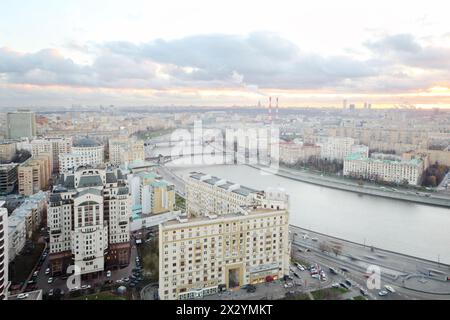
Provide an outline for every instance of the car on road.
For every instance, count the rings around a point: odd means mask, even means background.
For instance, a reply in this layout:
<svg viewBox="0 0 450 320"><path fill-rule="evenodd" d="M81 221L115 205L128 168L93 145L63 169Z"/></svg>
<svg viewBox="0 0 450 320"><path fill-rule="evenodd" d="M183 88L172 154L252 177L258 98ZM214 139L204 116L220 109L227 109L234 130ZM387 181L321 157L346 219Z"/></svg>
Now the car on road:
<svg viewBox="0 0 450 320"><path fill-rule="evenodd" d="M360 291L360 292L363 296L367 296L368 294L365 290L361 288Z"/></svg>
<svg viewBox="0 0 450 320"><path fill-rule="evenodd" d="M21 293L23 294L20 294L16 297L21 300L25 299L29 297L29 294L25 293Z"/></svg>
<svg viewBox="0 0 450 320"><path fill-rule="evenodd" d="M340 286L345 289L349 290L350 289L347 284L340 282L342 283L339 283Z"/></svg>
<svg viewBox="0 0 450 320"><path fill-rule="evenodd" d="M382 297L385 296L389 295L388 294L388 292L384 290L381 291L377 294Z"/></svg>
<svg viewBox="0 0 450 320"><path fill-rule="evenodd" d="M127 277L122 279L124 283L125 282L129 282L130 280L131 279Z"/></svg>
<svg viewBox="0 0 450 320"><path fill-rule="evenodd" d="M256 292L256 287L253 285L248 285L246 291L247 289L247 293L252 293Z"/></svg>
<svg viewBox="0 0 450 320"><path fill-rule="evenodd" d="M353 285L353 284L350 280L346 279L345 282L345 283L350 289Z"/></svg>
<svg viewBox="0 0 450 320"><path fill-rule="evenodd" d="M49 277L48 281L47 282L48 284L52 284L54 280L53 277Z"/></svg>
<svg viewBox="0 0 450 320"><path fill-rule="evenodd" d="M285 275L283 278L284 281L292 281L293 279L293 277L289 275Z"/></svg>
<svg viewBox="0 0 450 320"><path fill-rule="evenodd" d="M50 273L50 268L46 268L45 273L45 275L49 275Z"/></svg>
<svg viewBox="0 0 450 320"><path fill-rule="evenodd" d="M81 288L82 290L86 290L91 288L91 286L89 285L82 285Z"/></svg>
<svg viewBox="0 0 450 320"><path fill-rule="evenodd" d="M333 286L331 287L336 289L340 287L340 284L338 283L334 283L331 285Z"/></svg>
<svg viewBox="0 0 450 320"><path fill-rule="evenodd" d="M388 291L392 293L395 293L396 292L393 287L389 286L390 285L385 285L385 287L384 288Z"/></svg>
<svg viewBox="0 0 450 320"><path fill-rule="evenodd" d="M295 277L300 278L299 274L295 272L293 273Z"/></svg>
<svg viewBox="0 0 450 320"><path fill-rule="evenodd" d="M37 277L39 273L39 271L37 270L33 273L33 277Z"/></svg>
<svg viewBox="0 0 450 320"><path fill-rule="evenodd" d="M295 285L292 283L286 283L284 284L284 288L288 289L286 288L291 288Z"/></svg>
<svg viewBox="0 0 450 320"><path fill-rule="evenodd" d="M108 270L106 274L107 277L110 278L112 274L110 270Z"/></svg>
<svg viewBox="0 0 450 320"><path fill-rule="evenodd" d="M337 273L337 272L334 268L330 267L329 269L330 273L334 274L335 276Z"/></svg>
<svg viewBox="0 0 450 320"><path fill-rule="evenodd" d="M318 274L312 274L311 277L315 279L320 279L320 275Z"/></svg>
<svg viewBox="0 0 450 320"><path fill-rule="evenodd" d="M69 291L70 292L74 292L79 290L79 288L77 287L72 287L74 288L70 288Z"/></svg>
<svg viewBox="0 0 450 320"><path fill-rule="evenodd" d="M50 297L54 295L54 290L52 289L50 289L48 293L49 298Z"/></svg>
<svg viewBox="0 0 450 320"><path fill-rule="evenodd" d="M317 238L312 238L310 239L314 242L318 242L320 240Z"/></svg>
<svg viewBox="0 0 450 320"><path fill-rule="evenodd" d="M343 267L339 268L344 272L349 272L349 270L347 268Z"/></svg>

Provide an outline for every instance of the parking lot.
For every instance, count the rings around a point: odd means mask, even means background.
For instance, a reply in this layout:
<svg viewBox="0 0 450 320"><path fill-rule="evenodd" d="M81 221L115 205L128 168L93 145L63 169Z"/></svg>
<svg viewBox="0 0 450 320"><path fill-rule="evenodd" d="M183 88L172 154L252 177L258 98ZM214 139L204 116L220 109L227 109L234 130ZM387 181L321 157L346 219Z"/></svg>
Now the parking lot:
<svg viewBox="0 0 450 320"><path fill-rule="evenodd" d="M73 291L79 291L76 295L81 295L91 293L99 290L104 286L110 284L123 285L127 287L135 287L139 282L133 282L134 278L140 278L133 275L133 273L137 271L136 264L137 250L134 244L131 249L130 265L122 269L112 270L106 270L99 278L81 281L81 287ZM68 297L69 290L68 288L67 277L51 277L51 273L48 252L46 249L38 266L25 290L27 292L36 289L42 289L44 294L44 298L52 297L55 292L61 292L64 297Z"/></svg>

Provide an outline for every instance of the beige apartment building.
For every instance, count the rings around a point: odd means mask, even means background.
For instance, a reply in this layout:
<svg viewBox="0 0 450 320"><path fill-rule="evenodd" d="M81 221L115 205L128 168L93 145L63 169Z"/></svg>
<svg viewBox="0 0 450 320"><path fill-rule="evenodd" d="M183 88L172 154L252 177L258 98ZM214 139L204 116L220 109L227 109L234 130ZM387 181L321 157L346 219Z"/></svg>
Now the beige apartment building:
<svg viewBox="0 0 450 320"><path fill-rule="evenodd" d="M109 162L113 165L118 166L122 164L130 164L136 162L140 162L145 160L145 154L144 143L142 140L138 140L126 137L117 137L109 140Z"/></svg>
<svg viewBox="0 0 450 320"><path fill-rule="evenodd" d="M264 192L255 192L243 186L243 190L249 190L249 198L238 200L229 193L228 204L220 191L208 187L204 191L211 201L206 204L192 193L188 193L188 203L193 204L198 198L200 202L193 208L205 210L196 211L196 215L185 216L161 224L159 234L160 269L159 274L159 295L162 300L184 300L200 298L216 293L225 288L232 290L247 284L257 284L280 279L289 273L290 246L289 239L289 198L282 190L268 190ZM229 209L213 212L214 202ZM198 180L205 185L210 185L210 179ZM193 179L203 176L200 172ZM240 206L236 202L248 202Z"/></svg>
<svg viewBox="0 0 450 320"><path fill-rule="evenodd" d="M0 140L0 163L8 163L12 161L15 155L16 151L16 143L7 141L1 142Z"/></svg>
<svg viewBox="0 0 450 320"><path fill-rule="evenodd" d="M18 166L18 178L19 194L26 196L30 196L40 191L40 190L44 190L48 187L51 176L51 167L50 163L51 155L49 154L45 155L43 154L36 158L30 158L30 159Z"/></svg>

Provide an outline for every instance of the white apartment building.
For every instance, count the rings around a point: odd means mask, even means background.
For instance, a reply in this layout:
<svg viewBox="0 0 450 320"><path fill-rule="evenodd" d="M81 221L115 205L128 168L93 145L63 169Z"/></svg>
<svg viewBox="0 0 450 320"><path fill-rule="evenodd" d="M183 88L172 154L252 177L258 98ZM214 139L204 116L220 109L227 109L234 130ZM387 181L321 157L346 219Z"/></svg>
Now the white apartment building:
<svg viewBox="0 0 450 320"><path fill-rule="evenodd" d="M130 254L130 219L131 213L129 192L125 182L121 180L117 170L99 169L88 167L80 167L76 171L61 176L58 186L55 187L51 196L48 212L48 225L50 229L50 257L53 274L65 274L69 265L75 265L79 267L82 276L95 273L99 273L108 268L125 266L129 264Z"/></svg>
<svg viewBox="0 0 450 320"><path fill-rule="evenodd" d="M0 201L0 300L6 300L8 291L9 284L8 277L8 265L9 261L8 254L8 214L7 209L3 207L4 202Z"/></svg>
<svg viewBox="0 0 450 320"><path fill-rule="evenodd" d="M186 184L186 196L187 194L186 208L189 215L197 216L211 214L220 215L239 212L241 206L249 206L255 203L262 196L263 192L252 189L223 179L202 173L196 172L192 172L187 179Z"/></svg>
<svg viewBox="0 0 450 320"><path fill-rule="evenodd" d="M76 169L81 166L96 166L104 163L104 146L93 140L88 138L84 138L74 142L71 149L71 153L64 153L59 155L59 173L65 173L71 170Z"/></svg>
<svg viewBox="0 0 450 320"><path fill-rule="evenodd" d="M419 158L413 158L409 160L405 160L397 156L382 154L373 154L371 158L365 156L357 153L347 157L344 162L344 176L348 176L361 179L374 180L397 183L400 184L406 183L410 185L419 185L421 180L424 169L424 161Z"/></svg>
<svg viewBox="0 0 450 320"><path fill-rule="evenodd" d="M117 166L124 164L128 164L136 162L141 162L145 160L145 154L144 143L143 141L130 138L126 137L118 137L120 138L109 139L109 161L112 165Z"/></svg>
<svg viewBox="0 0 450 320"><path fill-rule="evenodd" d="M53 157L53 172L58 172L60 167L59 162L59 155L62 154L70 154L72 151L72 147L73 143L72 138L58 138L60 137L55 138L51 137L53 138L47 138L45 139L52 143Z"/></svg>
<svg viewBox="0 0 450 320"><path fill-rule="evenodd" d="M160 267L159 276L159 295L162 300L179 300L193 299L216 293L224 288L231 289L240 287L247 284L257 284L280 279L289 273L290 249L289 236L289 202L285 192L273 191L261 194L260 200L250 206L242 206L237 211L221 215L208 214L191 218L183 217L160 224L159 236Z"/></svg>
<svg viewBox="0 0 450 320"><path fill-rule="evenodd" d="M26 220L21 217L15 215L11 215L8 220L9 229L8 230L8 240L9 238L8 252L9 262L13 261L21 252L25 246L27 238Z"/></svg>
<svg viewBox="0 0 450 320"><path fill-rule="evenodd" d="M321 158L331 161L335 160L339 161L343 161L348 155L352 154L352 146L355 145L355 141L353 138L341 137L327 137L321 144Z"/></svg>

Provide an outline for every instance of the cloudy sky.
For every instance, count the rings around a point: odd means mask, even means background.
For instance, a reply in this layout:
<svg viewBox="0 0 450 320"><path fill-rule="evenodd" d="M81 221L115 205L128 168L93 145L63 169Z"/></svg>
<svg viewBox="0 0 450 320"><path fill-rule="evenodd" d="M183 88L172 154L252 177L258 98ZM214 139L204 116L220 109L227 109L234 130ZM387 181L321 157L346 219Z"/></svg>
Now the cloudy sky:
<svg viewBox="0 0 450 320"><path fill-rule="evenodd" d="M221 106L266 104L269 96L279 97L282 106L341 106L344 99L359 104L370 102L376 106L415 105L421 107L450 107L450 5L443 1L405 1L401 0L363 1L344 0L338 1L264 1L239 0L215 1L198 0L182 1L167 0L159 2L144 0L0 0L0 107L64 106L77 105L198 105Z"/></svg>

